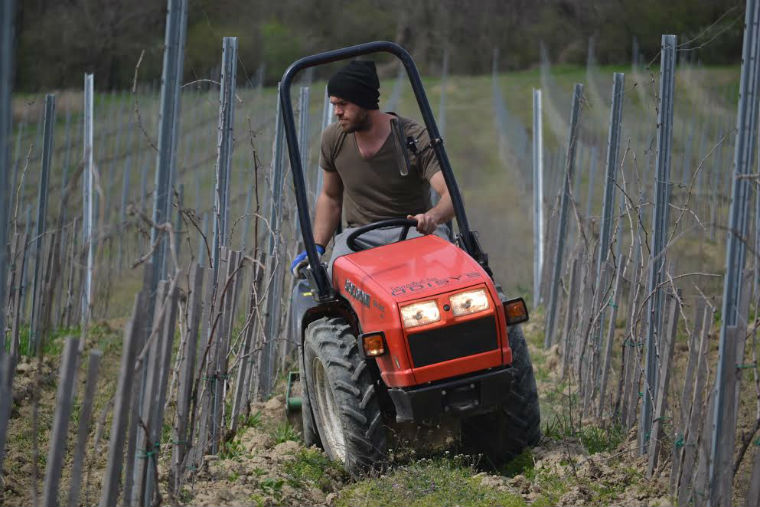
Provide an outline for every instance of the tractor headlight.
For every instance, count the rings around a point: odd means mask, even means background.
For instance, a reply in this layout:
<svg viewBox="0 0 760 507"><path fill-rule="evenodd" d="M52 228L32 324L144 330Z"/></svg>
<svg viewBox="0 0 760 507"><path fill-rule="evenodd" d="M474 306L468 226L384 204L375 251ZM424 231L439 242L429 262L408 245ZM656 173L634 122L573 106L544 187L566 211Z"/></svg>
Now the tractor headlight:
<svg viewBox="0 0 760 507"><path fill-rule="evenodd" d="M400 310L403 322L405 328L410 328L437 322L440 318L440 313L436 301L432 300L412 304L400 307Z"/></svg>
<svg viewBox="0 0 760 507"><path fill-rule="evenodd" d="M485 289L480 289L476 290L459 293L451 296L450 299L452 311L455 316L459 316L471 314L483 311L489 309L490 307L489 301Z"/></svg>

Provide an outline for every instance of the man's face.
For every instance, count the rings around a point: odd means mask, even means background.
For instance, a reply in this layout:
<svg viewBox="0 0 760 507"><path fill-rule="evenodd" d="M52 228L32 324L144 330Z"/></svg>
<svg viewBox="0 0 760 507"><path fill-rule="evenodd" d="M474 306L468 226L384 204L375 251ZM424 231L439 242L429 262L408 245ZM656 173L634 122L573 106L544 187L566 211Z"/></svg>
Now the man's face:
<svg viewBox="0 0 760 507"><path fill-rule="evenodd" d="M353 103L339 97L331 96L330 101L333 107L334 113L339 122L340 126L345 133L350 133L365 130L369 127L369 115L367 110Z"/></svg>

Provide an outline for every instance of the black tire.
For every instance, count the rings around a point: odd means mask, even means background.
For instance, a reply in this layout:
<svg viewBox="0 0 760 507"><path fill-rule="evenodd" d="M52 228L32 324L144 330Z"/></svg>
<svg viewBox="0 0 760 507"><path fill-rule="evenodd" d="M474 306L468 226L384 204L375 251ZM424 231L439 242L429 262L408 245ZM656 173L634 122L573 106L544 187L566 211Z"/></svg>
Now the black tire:
<svg viewBox="0 0 760 507"><path fill-rule="evenodd" d="M307 383L305 377L305 372L303 354L303 348L300 348L299 355L300 371L303 373L300 379L301 383L301 396L302 402L301 407L302 429L302 435L305 447L316 446L321 447L321 444L314 420L314 416L312 411L308 393Z"/></svg>
<svg viewBox="0 0 760 507"><path fill-rule="evenodd" d="M540 441L540 408L535 378L527 345L520 326L514 326L509 329L509 341L513 356L513 363L511 369L513 377L512 389L503 404L494 412L472 417L462 421L462 445L469 452L482 453L492 466L499 467L518 455L527 447L535 445Z"/></svg>
<svg viewBox="0 0 760 507"><path fill-rule="evenodd" d="M304 345L304 369L309 398L318 434L324 449L330 458L343 463L344 467L349 474L356 476L384 466L386 460L387 440L375 386L367 364L359 355L356 338L347 322L340 318L323 318L313 322L307 327Z"/></svg>

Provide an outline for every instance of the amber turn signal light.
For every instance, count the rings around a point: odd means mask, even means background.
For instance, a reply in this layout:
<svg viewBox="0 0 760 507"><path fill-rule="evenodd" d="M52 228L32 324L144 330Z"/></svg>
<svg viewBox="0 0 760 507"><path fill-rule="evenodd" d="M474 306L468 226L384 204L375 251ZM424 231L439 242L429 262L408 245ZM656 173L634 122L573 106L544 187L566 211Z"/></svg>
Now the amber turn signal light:
<svg viewBox="0 0 760 507"><path fill-rule="evenodd" d="M368 333L361 335L362 347L365 357L376 357L385 354L386 350L384 336L384 332L376 332L372 333Z"/></svg>
<svg viewBox="0 0 760 507"><path fill-rule="evenodd" d="M509 326L521 323L529 320L528 310L523 298L516 298L504 302L504 307L507 324Z"/></svg>

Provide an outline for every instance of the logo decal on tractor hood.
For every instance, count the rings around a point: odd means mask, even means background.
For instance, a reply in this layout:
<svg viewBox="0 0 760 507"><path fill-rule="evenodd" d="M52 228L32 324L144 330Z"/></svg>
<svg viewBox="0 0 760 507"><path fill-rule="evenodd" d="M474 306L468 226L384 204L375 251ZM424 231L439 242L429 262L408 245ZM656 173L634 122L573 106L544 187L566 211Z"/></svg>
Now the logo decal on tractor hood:
<svg viewBox="0 0 760 507"><path fill-rule="evenodd" d="M391 294L393 297L417 292L429 289L434 289L444 287L450 283L462 280L466 281L481 278L481 274L477 272L469 272L459 275L455 275L443 278L436 277L423 279L423 280L411 282L403 285L391 287Z"/></svg>
<svg viewBox="0 0 760 507"><path fill-rule="evenodd" d="M370 295L365 292L348 279L347 278L344 287L345 291L352 297L358 301L362 304L368 307L370 306L370 302L371 300Z"/></svg>

